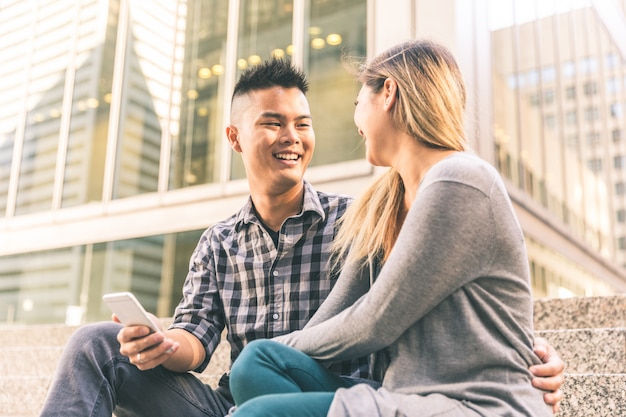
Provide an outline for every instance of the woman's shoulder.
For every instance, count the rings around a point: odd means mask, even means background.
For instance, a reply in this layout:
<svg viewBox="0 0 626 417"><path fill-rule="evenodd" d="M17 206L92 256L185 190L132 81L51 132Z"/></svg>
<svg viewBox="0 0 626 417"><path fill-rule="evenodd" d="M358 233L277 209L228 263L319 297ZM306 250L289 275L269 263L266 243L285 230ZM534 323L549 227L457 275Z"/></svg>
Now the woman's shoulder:
<svg viewBox="0 0 626 417"><path fill-rule="evenodd" d="M424 179L424 184L442 181L455 182L478 188L486 192L493 187L494 181L500 181L500 177L496 169L486 161L474 154L469 152L457 152L443 159L432 167Z"/></svg>

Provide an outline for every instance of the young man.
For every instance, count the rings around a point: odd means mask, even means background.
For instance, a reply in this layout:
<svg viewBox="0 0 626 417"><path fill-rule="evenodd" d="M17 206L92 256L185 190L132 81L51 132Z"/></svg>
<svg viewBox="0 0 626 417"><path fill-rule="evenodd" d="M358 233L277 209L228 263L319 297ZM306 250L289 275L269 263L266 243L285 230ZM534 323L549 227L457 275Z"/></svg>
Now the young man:
<svg viewBox="0 0 626 417"><path fill-rule="evenodd" d="M147 334L147 328L136 326L123 328L114 322L87 325L78 329L66 346L41 416L110 416L114 410L117 416L224 416L233 404L227 388L227 376L215 391L186 371L203 371L220 341L222 330L226 327L233 361L246 343L259 338L270 338L302 328L329 293L335 279L328 269L330 246L335 233L335 221L343 215L351 200L348 196L330 195L316 191L302 178L313 154L315 140L309 106L305 96L308 86L305 75L282 60L272 60L245 71L238 81L233 94L230 125L225 132L233 149L242 155L250 188L250 199L235 215L206 229L191 258L189 272L183 288L183 297L175 312L173 323L167 331ZM560 402L563 362L544 340L539 346L547 363L534 370L539 385L550 392L545 401L556 406ZM347 363L334 364L334 370L347 377L369 377L366 357Z"/></svg>

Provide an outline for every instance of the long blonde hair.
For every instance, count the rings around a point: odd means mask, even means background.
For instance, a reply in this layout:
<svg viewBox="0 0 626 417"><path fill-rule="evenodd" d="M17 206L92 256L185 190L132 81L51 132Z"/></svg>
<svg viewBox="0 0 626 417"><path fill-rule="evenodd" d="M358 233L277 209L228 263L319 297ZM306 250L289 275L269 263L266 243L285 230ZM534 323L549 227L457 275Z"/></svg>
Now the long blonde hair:
<svg viewBox="0 0 626 417"><path fill-rule="evenodd" d="M398 83L396 104L392 110L392 118L398 128L427 146L440 149L461 151L466 149L463 120L466 98L464 81L454 58L447 48L427 40L413 40L397 45L378 55L370 62L361 66L356 78L375 93L379 93L388 77ZM376 257L384 261L395 244L404 216L403 211L404 185L400 175L391 168L387 173L378 178L348 210L340 221L341 226L333 243L334 267L338 267L341 259L347 254L343 262L367 261L368 257Z"/></svg>

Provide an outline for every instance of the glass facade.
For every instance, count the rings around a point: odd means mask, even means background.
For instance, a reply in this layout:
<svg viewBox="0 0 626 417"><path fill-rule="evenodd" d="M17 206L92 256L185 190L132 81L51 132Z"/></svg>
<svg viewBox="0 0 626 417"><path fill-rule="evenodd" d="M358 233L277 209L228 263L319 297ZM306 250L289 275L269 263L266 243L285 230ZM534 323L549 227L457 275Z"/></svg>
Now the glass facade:
<svg viewBox="0 0 626 417"><path fill-rule="evenodd" d="M611 109L626 101L623 84L626 58L619 55L619 45L610 35L589 1L575 1L529 2L492 2L491 26L493 89L493 133L497 168L517 187L546 209L573 234L604 257L624 264L626 253L617 246L614 212L623 208L624 199L616 188L623 180L624 171L620 168L619 158L624 152L624 144L610 139L626 128L626 119ZM573 272L568 278L572 284L565 286L578 296L587 294L585 283L595 279ZM549 269L552 258L548 257L544 266Z"/></svg>
<svg viewBox="0 0 626 417"><path fill-rule="evenodd" d="M352 101L360 88L343 65L342 58L372 56L380 46L423 34L415 22L432 21L432 27L450 27L454 10L445 5L467 6L466 0L447 1L437 16L420 17L420 2L360 0L178 0L139 2L120 0L4 0L0 2L0 214L0 323L46 323L91 321L109 318L109 312L100 301L103 292L133 291L147 308L161 316L170 316L179 299L190 256L204 228L232 213L245 201L247 186L241 158L231 150L224 136L232 88L242 70L274 55L290 60L310 76L309 100L316 130L316 151L309 170L310 180L333 191L356 194L374 173L365 161L363 144L354 126ZM478 20L489 23L470 30L488 34L488 43L477 45L462 66L491 72L488 102L478 104L492 129L480 133L480 141L495 149L492 162L507 180L513 194L529 199L555 221L545 230L562 229L574 246L582 248L596 264L586 265L555 244L527 233L534 292L538 296L596 295L616 291L600 271L611 271L612 283L624 278L622 270L595 268L605 262L626 265L626 120L626 73L623 48L608 31L590 1L471 0ZM456 22L457 38L472 37ZM622 16L626 1L619 0Z"/></svg>
<svg viewBox="0 0 626 417"><path fill-rule="evenodd" d="M226 145L223 133L224 103L228 95L225 91L226 46L229 17L229 2L212 0L210 1L192 1L187 4L187 18L184 27L184 46L180 52L184 57L181 63L182 71L180 102L180 122L172 133L171 159L169 189L176 189L219 181L222 166L225 162L221 156L221 147Z"/></svg>
<svg viewBox="0 0 626 417"><path fill-rule="evenodd" d="M0 7L0 42L3 58L9 63L0 69L0 211L7 222L55 215L73 207L79 214L96 206L97 216L109 207L133 206L139 195L156 196L156 203L170 190L190 191L195 186L226 183L246 176L238 154L231 152L224 135L233 80L246 68L272 56L290 59L310 74L310 101L317 124L317 150L312 166L362 159L364 152L352 121L351 99L359 88L341 66L342 51L362 57L366 52L366 1L243 1L192 0L133 2L118 0L62 0L53 2L3 1ZM108 312L99 301L105 291L133 290L148 309L163 315L172 315L188 265L188 261L202 228L165 234L141 235L128 239L104 241L97 235L86 237L86 244L0 256L0 322L60 322L69 316L67 306L79 307L86 321L107 318Z"/></svg>

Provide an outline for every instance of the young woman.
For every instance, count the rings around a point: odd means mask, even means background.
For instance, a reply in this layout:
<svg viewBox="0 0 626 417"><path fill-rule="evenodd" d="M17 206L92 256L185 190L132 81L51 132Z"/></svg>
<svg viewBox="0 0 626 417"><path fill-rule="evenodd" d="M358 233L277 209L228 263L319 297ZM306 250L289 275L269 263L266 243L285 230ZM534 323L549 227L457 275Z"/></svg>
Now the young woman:
<svg viewBox="0 0 626 417"><path fill-rule="evenodd" d="M373 59L358 76L363 85L357 97L354 120L365 142L367 159L372 165L390 167L389 172L376 181L346 214L336 243L337 254L348 253L346 264L332 293L306 328L270 341L255 341L248 345L233 366L230 379L231 390L238 407L234 416L548 416L552 413L543 400L543 393L531 385L530 365L541 363L533 352L532 301L524 238L501 178L493 167L468 151L462 127L466 92L457 64L447 49L429 41L410 41L392 48ZM327 371L320 363L368 355L375 354L374 368L383 374L382 384L350 384Z"/></svg>

